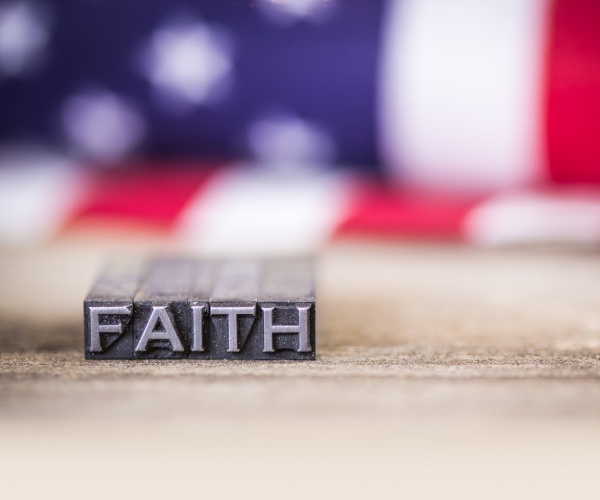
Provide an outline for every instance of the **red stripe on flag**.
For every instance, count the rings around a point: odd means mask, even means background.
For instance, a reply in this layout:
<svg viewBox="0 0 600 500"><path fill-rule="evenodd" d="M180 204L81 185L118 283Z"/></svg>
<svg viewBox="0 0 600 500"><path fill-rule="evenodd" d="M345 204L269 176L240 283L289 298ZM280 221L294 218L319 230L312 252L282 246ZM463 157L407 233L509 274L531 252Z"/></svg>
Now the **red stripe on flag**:
<svg viewBox="0 0 600 500"><path fill-rule="evenodd" d="M169 228L189 201L205 183L214 171L214 166L192 164L163 164L159 165L136 165L99 172L93 175L90 184L89 193L86 200L73 215L66 228L85 226L89 223L106 222L116 222L165 229Z"/></svg>
<svg viewBox="0 0 600 500"><path fill-rule="evenodd" d="M552 15L548 53L546 134L548 158L551 178L558 182L600 182L600 0L555 0Z"/></svg>
<svg viewBox="0 0 600 500"><path fill-rule="evenodd" d="M443 239L460 240L463 236L463 223L470 210L480 201L481 197L444 195L437 193L416 192L394 189L383 185L366 183L357 187L347 217L338 228L337 235L359 235L395 237L439 238Z"/></svg>

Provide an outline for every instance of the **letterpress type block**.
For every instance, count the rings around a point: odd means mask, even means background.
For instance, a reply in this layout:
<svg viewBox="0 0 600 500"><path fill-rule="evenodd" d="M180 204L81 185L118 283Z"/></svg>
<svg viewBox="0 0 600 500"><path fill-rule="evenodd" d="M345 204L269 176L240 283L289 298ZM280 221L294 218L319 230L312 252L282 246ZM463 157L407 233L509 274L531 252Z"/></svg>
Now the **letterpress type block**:
<svg viewBox="0 0 600 500"><path fill-rule="evenodd" d="M135 317L134 322L134 359L177 359L187 357L190 349L190 341L188 333L190 329L191 317L189 303L189 298L194 276L194 262L189 259L174 259L164 258L151 261L134 300Z"/></svg>
<svg viewBox="0 0 600 500"><path fill-rule="evenodd" d="M139 263L115 262L105 267L84 302L84 347L86 359L132 359L134 346L133 331L134 316L133 305L134 296L139 283L143 265Z"/></svg>
<svg viewBox="0 0 600 500"><path fill-rule="evenodd" d="M188 328L189 350L189 359L210 359L210 346L211 348L209 333L210 309L209 304L211 292L213 286L215 266L213 262L205 260L206 261L196 261L194 267L194 277L191 291L189 299L189 305L190 323Z"/></svg>
<svg viewBox="0 0 600 500"><path fill-rule="evenodd" d="M258 338L256 334L257 296L262 267L261 263L257 261L243 261L227 261L216 264L217 271L213 290L210 301L210 329L211 359L256 359Z"/></svg>
<svg viewBox="0 0 600 500"><path fill-rule="evenodd" d="M259 294L258 306L259 310L258 339L259 337L257 359L315 360L316 356L315 331L316 320L315 307L314 262L309 259L280 259L268 261L265 265L264 278Z"/></svg>

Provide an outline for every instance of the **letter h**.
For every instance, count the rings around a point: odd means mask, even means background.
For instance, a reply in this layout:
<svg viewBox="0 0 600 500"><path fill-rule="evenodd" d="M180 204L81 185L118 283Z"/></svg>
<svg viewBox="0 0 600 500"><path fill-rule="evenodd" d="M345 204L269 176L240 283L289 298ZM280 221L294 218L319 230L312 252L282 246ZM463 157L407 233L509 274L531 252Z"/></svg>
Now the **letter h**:
<svg viewBox="0 0 600 500"><path fill-rule="evenodd" d="M311 348L309 332L309 318L308 318L310 306L297 306L299 321L298 325L273 325L273 313L274 307L269 307L261 306L263 314L264 328L264 345L263 352L274 352L273 339L273 334L285 334L296 333L299 335L298 352L311 352Z"/></svg>

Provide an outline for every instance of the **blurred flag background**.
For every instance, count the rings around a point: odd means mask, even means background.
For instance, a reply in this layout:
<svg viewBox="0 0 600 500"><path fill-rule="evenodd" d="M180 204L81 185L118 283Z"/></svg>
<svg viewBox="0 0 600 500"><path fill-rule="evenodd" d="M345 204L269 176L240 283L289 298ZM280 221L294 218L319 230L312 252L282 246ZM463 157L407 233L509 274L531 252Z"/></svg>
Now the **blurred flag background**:
<svg viewBox="0 0 600 500"><path fill-rule="evenodd" d="M485 245L558 242L600 243L600 3L594 0L172 0L11 0L0 2L0 245L25 245L67 238L80 240L158 238L189 249L210 252L292 252L311 250L339 237L448 239Z"/></svg>

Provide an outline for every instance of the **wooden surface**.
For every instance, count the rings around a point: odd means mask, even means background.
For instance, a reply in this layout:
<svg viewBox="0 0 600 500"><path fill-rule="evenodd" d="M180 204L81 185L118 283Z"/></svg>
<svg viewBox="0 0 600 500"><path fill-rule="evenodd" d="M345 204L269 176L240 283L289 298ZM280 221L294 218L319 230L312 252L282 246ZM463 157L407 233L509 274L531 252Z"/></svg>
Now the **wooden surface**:
<svg viewBox="0 0 600 500"><path fill-rule="evenodd" d="M327 248L319 260L317 306L318 361L314 362L260 362L242 363L201 361L85 362L82 353L81 301L100 262L112 248L69 243L28 251L0 250L0 477L9 489L28 496L72 497L106 498L115 491L161 497L194 491L248 498L325 496L374 497L382 494L488 498L590 495L595 491L600 463L600 252L593 249L526 249L478 250L462 247L345 242Z"/></svg>

